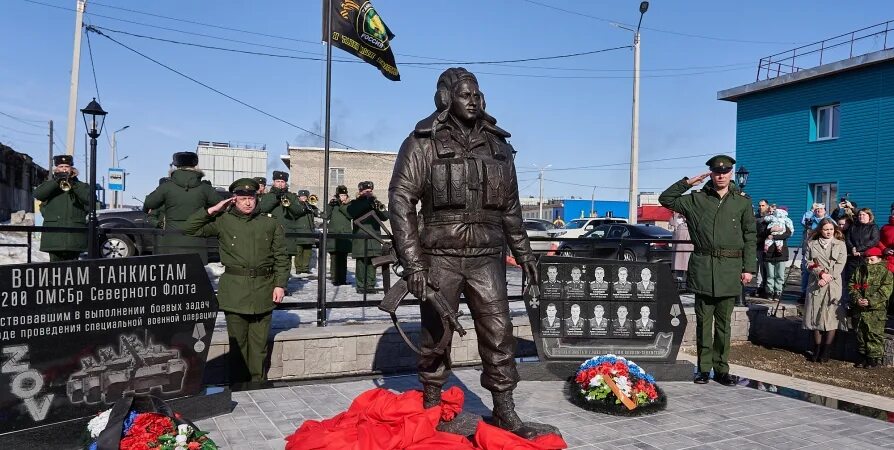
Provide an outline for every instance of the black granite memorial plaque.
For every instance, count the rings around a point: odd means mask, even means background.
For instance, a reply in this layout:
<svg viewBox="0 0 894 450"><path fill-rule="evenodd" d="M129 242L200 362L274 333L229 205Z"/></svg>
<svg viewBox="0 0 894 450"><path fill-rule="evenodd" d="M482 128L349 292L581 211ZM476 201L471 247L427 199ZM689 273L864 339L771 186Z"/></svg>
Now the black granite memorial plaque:
<svg viewBox="0 0 894 450"><path fill-rule="evenodd" d="M124 393L150 394L169 399L198 394L202 389L202 377L217 313L217 301L199 255L164 255L132 258L0 266L0 352L0 434L91 416L112 406Z"/></svg>
<svg viewBox="0 0 894 450"><path fill-rule="evenodd" d="M665 263L648 263L553 256L544 256L539 261L542 279L539 299L527 296L525 300L540 361L578 361L594 356L611 353L644 362L675 362L687 323L669 265ZM578 286L585 286L582 294Z"/></svg>

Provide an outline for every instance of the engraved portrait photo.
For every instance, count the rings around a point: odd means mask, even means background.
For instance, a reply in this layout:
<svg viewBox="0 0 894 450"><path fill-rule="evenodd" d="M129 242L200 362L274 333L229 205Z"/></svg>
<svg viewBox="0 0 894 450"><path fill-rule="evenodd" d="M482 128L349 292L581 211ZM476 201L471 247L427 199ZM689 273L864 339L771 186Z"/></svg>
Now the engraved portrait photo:
<svg viewBox="0 0 894 450"><path fill-rule="evenodd" d="M577 303L572 303L569 307L568 314L565 319L564 323L566 336L583 336L585 328L585 324L586 320L581 316L581 306Z"/></svg>
<svg viewBox="0 0 894 450"><path fill-rule="evenodd" d="M593 308L593 316L588 321L588 330L590 336L605 336L608 334L609 324L609 319L605 317L605 307L601 304L596 304Z"/></svg>
<svg viewBox="0 0 894 450"><path fill-rule="evenodd" d="M644 305L640 309L640 318L635 321L635 331L638 336L651 336L654 332L655 321L651 317L651 307Z"/></svg>
<svg viewBox="0 0 894 450"><path fill-rule="evenodd" d="M584 299L586 294L586 283L581 279L582 273L581 267L573 265L570 271L571 280L565 282L564 293L566 299Z"/></svg>
<svg viewBox="0 0 894 450"><path fill-rule="evenodd" d="M558 280L558 266L554 265L548 265L546 268L546 276L541 278L541 299L561 299L563 292L563 283Z"/></svg>
<svg viewBox="0 0 894 450"><path fill-rule="evenodd" d="M614 337L631 337L633 333L634 325L628 317L628 309L626 305L619 305L616 310L615 319L612 320L611 335Z"/></svg>
<svg viewBox="0 0 894 450"><path fill-rule="evenodd" d="M640 274L640 281L636 283L635 291L638 298L650 300L650 299L654 298L656 285L652 278L652 272L650 268L646 267L641 269Z"/></svg>
<svg viewBox="0 0 894 450"><path fill-rule="evenodd" d="M541 321L541 336L553 336L557 337L561 335L561 319L558 315L558 308L556 303L548 303L543 310L544 316Z"/></svg>
<svg viewBox="0 0 894 450"><path fill-rule="evenodd" d="M634 285L628 278L628 269L622 266L617 269L617 281L613 283L612 289L614 298L623 300L627 299L631 299L634 291Z"/></svg>
<svg viewBox="0 0 894 450"><path fill-rule="evenodd" d="M605 268L601 266L597 266L593 271L593 279L589 284L589 297L595 299L608 299L610 283L606 279L606 273Z"/></svg>

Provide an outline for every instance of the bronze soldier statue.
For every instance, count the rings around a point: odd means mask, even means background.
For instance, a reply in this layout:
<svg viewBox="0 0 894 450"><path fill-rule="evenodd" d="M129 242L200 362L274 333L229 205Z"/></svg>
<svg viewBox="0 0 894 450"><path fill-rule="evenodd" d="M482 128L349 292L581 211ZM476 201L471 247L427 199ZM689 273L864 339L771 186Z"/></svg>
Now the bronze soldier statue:
<svg viewBox="0 0 894 450"><path fill-rule="evenodd" d="M496 126L496 120L485 112L485 103L475 75L462 68L450 68L439 77L435 96L436 112L419 122L400 148L389 188L389 202L395 245L411 293L421 299L429 289L439 290L454 311L458 308L459 296L463 294L472 312L483 366L482 385L493 393L493 420L499 426L525 437L533 435L531 428L521 421L515 411L513 392L519 379L514 359L515 342L507 298L505 273L500 254L507 244L531 283L538 284L538 271L522 221L513 149L506 140L511 134ZM451 364L449 353L432 352L445 331L441 320L429 301L420 305L422 323L421 340L422 352L429 354L418 361L419 378L424 387L424 405L430 407L440 403L441 388L448 378ZM420 202L424 222L420 224L416 204Z"/></svg>

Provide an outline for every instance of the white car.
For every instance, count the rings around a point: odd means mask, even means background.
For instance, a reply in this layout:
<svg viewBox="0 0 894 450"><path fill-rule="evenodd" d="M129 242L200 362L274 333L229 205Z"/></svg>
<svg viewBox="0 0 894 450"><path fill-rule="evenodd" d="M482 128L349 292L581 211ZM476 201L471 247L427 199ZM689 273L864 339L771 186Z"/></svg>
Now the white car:
<svg viewBox="0 0 894 450"><path fill-rule="evenodd" d="M626 219L622 218L606 217L590 217L571 220L565 225L563 238L578 238L592 230L597 226L605 224L620 223L629 223Z"/></svg>
<svg viewBox="0 0 894 450"><path fill-rule="evenodd" d="M548 221L535 219L524 219L523 225L529 238L554 238L563 234L564 230L558 228ZM546 252L550 250L552 244L557 242L537 239L530 242L533 252Z"/></svg>

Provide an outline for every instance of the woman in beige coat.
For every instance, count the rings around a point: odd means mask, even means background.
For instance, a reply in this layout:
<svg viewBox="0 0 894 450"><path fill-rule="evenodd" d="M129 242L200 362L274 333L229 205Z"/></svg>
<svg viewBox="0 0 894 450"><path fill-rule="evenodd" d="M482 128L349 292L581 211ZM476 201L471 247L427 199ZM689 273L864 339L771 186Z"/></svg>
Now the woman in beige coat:
<svg viewBox="0 0 894 450"><path fill-rule="evenodd" d="M693 249L693 245L688 243L675 243L673 246L675 251L674 254L672 267L675 277L679 280L685 280L690 256ZM673 218L675 227L673 228L672 240L690 240L690 236L687 223L685 217L681 214L674 212Z"/></svg>
<svg viewBox="0 0 894 450"><path fill-rule="evenodd" d="M826 218L821 220L806 247L807 266L809 271L808 296L804 311L803 327L814 332L814 351L810 359L815 362L826 362L829 358L829 352L840 322L845 317L841 303L842 287L847 282L842 280L842 273L847 260L847 252L842 233L832 219Z"/></svg>

